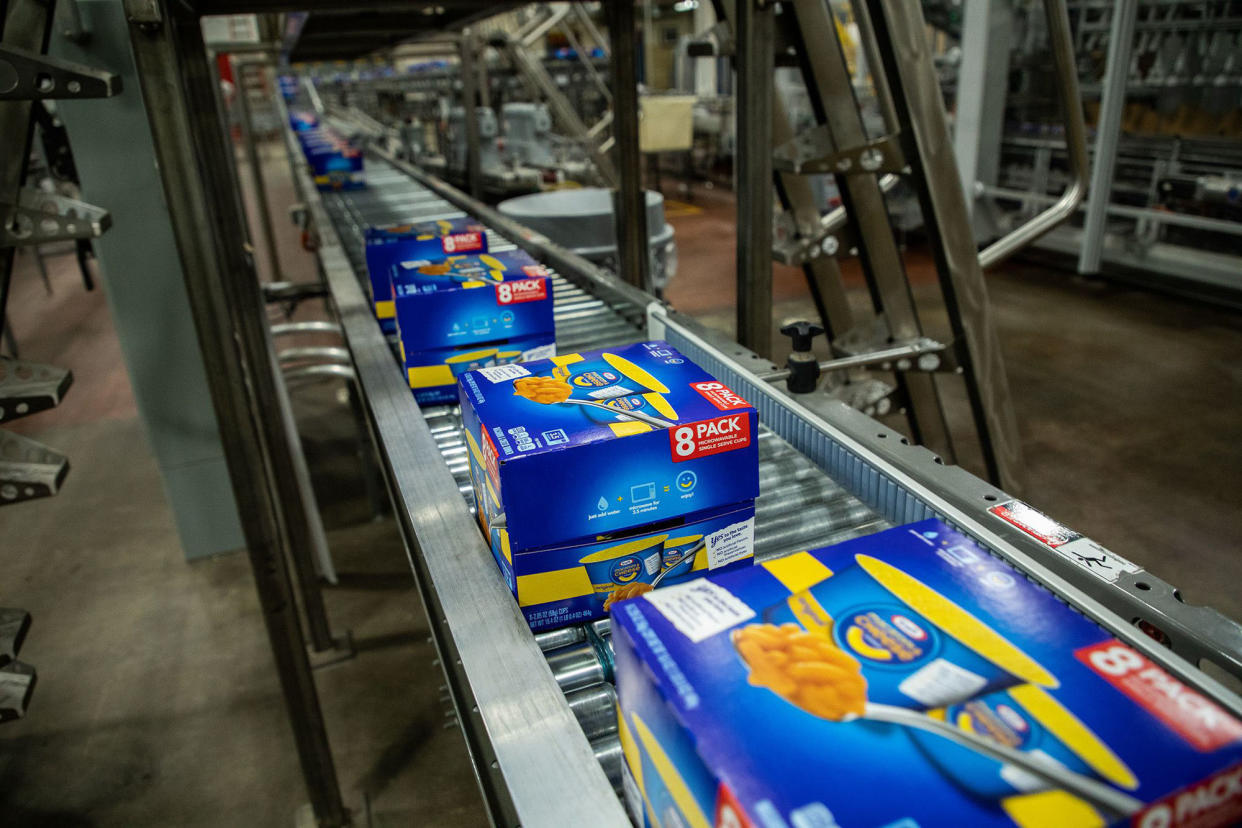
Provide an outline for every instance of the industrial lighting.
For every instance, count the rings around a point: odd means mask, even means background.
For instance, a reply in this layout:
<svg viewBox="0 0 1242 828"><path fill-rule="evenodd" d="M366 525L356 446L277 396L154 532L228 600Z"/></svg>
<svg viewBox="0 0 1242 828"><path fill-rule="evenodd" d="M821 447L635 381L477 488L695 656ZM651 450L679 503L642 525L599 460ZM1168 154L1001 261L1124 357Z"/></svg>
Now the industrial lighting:
<svg viewBox="0 0 1242 828"><path fill-rule="evenodd" d="M675 12L686 12L696 10L699 6L699 0L677 0L672 7Z"/></svg>

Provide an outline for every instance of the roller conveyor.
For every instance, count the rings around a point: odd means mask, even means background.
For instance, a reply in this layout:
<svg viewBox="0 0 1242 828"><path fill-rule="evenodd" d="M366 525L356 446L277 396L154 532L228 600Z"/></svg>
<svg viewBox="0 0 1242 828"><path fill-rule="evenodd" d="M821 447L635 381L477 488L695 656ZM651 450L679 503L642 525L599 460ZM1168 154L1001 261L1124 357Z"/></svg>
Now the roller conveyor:
<svg viewBox="0 0 1242 828"><path fill-rule="evenodd" d="M760 561L878 531L891 525L933 516L945 519L1187 682L1234 711L1242 711L1242 700L1191 664L1204 656L1242 672L1242 629L1210 610L1174 604L1171 587L1141 570L1107 584L986 511L1011 497L840 403L792 397L756 376L775 367L557 249L444 184L400 163L368 156L368 190L320 196L311 189L304 170L297 177L321 236L320 258L357 368L402 529L487 806L496 824L629 824L617 799L621 750L611 727L611 663L607 622L530 635L471 517L472 497L458 410L450 405L418 411L359 287L366 274L361 237L366 225L472 215L491 227L493 250L511 249L513 238L553 268L559 350L564 353L663 337L751 401L760 410L760 492L756 521L756 556ZM1172 652L1139 632L1132 618L1155 624L1175 642Z"/></svg>

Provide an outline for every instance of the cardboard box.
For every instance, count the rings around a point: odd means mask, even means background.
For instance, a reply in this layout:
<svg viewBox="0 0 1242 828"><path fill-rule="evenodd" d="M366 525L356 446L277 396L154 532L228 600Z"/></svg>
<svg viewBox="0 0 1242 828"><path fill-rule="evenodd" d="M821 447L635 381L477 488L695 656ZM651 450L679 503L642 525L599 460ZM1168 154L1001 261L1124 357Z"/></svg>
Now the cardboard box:
<svg viewBox="0 0 1242 828"><path fill-rule="evenodd" d="M365 236L366 258L371 296L377 316L385 333L394 333L396 329L395 310L392 301L391 273L394 266L404 261L417 260L438 261L450 255L488 253L488 239L486 227L470 217L427 222L393 224L366 228Z"/></svg>
<svg viewBox="0 0 1242 828"><path fill-rule="evenodd" d="M555 356L555 330L552 287L548 271L521 250L497 253L406 261L394 266L390 282L403 364L410 384L420 404L456 402L456 377L469 370Z"/></svg>
<svg viewBox="0 0 1242 828"><path fill-rule="evenodd" d="M931 520L762 564L743 572L705 578L618 603L611 610L626 800L640 825L730 826L1135 825L1143 828L1234 825L1242 819L1242 722L947 525Z"/></svg>
<svg viewBox="0 0 1242 828"><path fill-rule="evenodd" d="M635 591L646 590L666 569L670 571L660 581L659 588L693 579L709 572L722 572L753 564L754 521L753 501L697 514L614 537L559 547L513 552L502 527L491 530L492 552L531 629L540 631L605 617L610 601Z"/></svg>
<svg viewBox="0 0 1242 828"><path fill-rule="evenodd" d="M345 139L327 127L310 126L303 122L303 128L296 133L311 169L312 179L319 190L344 190L359 189L365 186L365 172L362 152ZM295 130L300 123L295 119Z"/></svg>
<svg viewBox="0 0 1242 828"><path fill-rule="evenodd" d="M485 472L474 482L486 531L503 524L515 552L571 544L752 500L758 495L758 421L756 409L666 343L649 342L607 350L564 355L527 364L498 366L461 374L459 386L464 425L476 464Z"/></svg>

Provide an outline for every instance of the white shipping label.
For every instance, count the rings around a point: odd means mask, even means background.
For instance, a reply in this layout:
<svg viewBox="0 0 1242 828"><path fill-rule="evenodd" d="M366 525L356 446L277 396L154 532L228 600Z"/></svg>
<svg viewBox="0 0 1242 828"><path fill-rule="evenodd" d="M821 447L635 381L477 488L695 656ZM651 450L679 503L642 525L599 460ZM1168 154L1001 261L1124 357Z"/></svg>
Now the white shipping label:
<svg viewBox="0 0 1242 828"><path fill-rule="evenodd" d="M697 643L754 617L754 610L725 589L707 580L698 579L684 583L657 589L642 596L672 623L676 629L693 642Z"/></svg>
<svg viewBox="0 0 1242 828"><path fill-rule="evenodd" d="M516 379L521 377L530 376L530 372L522 366L515 364L507 364L479 369L477 372L493 383L499 383Z"/></svg>
<svg viewBox="0 0 1242 828"><path fill-rule="evenodd" d="M555 343L551 343L526 350L522 352L521 360L526 362L554 357L556 354L556 347Z"/></svg>
<svg viewBox="0 0 1242 828"><path fill-rule="evenodd" d="M938 708L965 701L972 697L988 683L985 678L942 658L937 658L901 682L898 689L905 695L930 708Z"/></svg>
<svg viewBox="0 0 1242 828"><path fill-rule="evenodd" d="M1082 537L1055 548L1055 552L1088 570L1100 578L1109 582L1115 583L1122 573L1131 573L1140 571L1140 567L1110 551L1090 538Z"/></svg>
<svg viewBox="0 0 1242 828"><path fill-rule="evenodd" d="M731 525L708 535L705 542L709 571L731 563L753 556L754 546L754 517Z"/></svg>

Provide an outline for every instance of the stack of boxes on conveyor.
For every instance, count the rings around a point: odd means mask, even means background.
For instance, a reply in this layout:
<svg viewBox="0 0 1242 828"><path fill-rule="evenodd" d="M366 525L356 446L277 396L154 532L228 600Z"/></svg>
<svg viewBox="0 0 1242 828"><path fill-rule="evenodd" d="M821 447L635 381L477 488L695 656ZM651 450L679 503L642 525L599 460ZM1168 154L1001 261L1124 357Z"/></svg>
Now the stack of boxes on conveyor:
<svg viewBox="0 0 1242 828"><path fill-rule="evenodd" d="M552 356L556 353L552 287L549 272L522 250L489 252L487 229L470 218L368 228L366 236L366 255L375 314L385 332L397 336L401 352L402 367L419 404L449 404L457 400L456 377L467 370Z"/></svg>
<svg viewBox="0 0 1242 828"><path fill-rule="evenodd" d="M330 191L359 189L366 186L362 151L330 127L321 125L314 114L301 111L290 112L290 122L312 171L312 177L317 189Z"/></svg>
<svg viewBox="0 0 1242 828"><path fill-rule="evenodd" d="M608 350L559 356L522 365L499 365L462 374L459 387L479 520L507 582L532 630L547 629L602 617L613 602L712 572L751 565L754 545L754 500L758 494L758 423L756 409L664 342L650 342Z"/></svg>
<svg viewBox="0 0 1242 828"><path fill-rule="evenodd" d="M625 799L638 826L1023 826L1133 825L1142 828L1203 828L1242 824L1242 722L959 533L934 519L819 550L804 552L620 603L611 611Z"/></svg>

